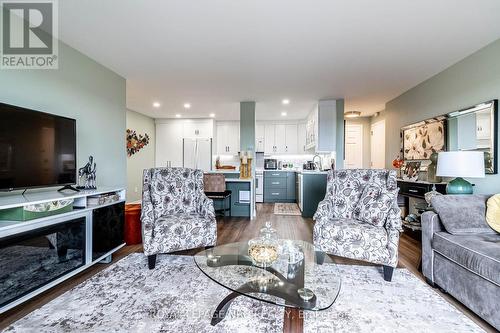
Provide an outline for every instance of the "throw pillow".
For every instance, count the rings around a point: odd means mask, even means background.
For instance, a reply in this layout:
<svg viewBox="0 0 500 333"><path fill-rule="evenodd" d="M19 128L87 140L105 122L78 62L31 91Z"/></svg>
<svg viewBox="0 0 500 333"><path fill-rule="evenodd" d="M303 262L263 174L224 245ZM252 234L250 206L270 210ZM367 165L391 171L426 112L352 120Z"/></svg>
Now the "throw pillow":
<svg viewBox="0 0 500 333"><path fill-rule="evenodd" d="M486 200L489 196L481 195L444 195L433 197L431 201L434 208L439 215L441 221L448 233L456 235L496 233L490 228L486 222Z"/></svg>
<svg viewBox="0 0 500 333"><path fill-rule="evenodd" d="M388 214L394 203L398 190L397 188L392 190L376 185L370 184L365 187L355 209L355 216L362 221L380 227L384 226Z"/></svg>
<svg viewBox="0 0 500 333"><path fill-rule="evenodd" d="M500 194L496 194L489 198L487 202L486 219L487 222L490 227L496 231L500 233Z"/></svg>

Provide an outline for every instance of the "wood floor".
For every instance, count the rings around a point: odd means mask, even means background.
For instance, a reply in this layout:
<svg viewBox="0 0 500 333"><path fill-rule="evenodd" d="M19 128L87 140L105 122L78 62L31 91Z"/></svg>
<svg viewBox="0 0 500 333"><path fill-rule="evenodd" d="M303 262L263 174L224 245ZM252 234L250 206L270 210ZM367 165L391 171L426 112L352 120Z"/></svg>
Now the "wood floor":
<svg viewBox="0 0 500 333"><path fill-rule="evenodd" d="M305 219L300 216L273 215L273 204L257 204L257 218L251 221L245 218L234 218L218 219L218 244L222 244L241 241L246 241L258 235L260 229L266 221L272 221L273 225L277 230L281 238L297 239L312 242L313 219ZM141 245L125 246L113 255L113 262L109 264L98 264L75 276L55 287L5 313L0 315L0 330L38 308L96 274L110 265L131 253L143 251ZM421 252L419 242L412 239L403 234L400 240L398 267L405 267L419 278L425 280L417 268L419 264ZM488 332L495 332L497 331L450 296L434 289L443 297ZM332 256L333 260L340 264L356 264L367 265L367 263ZM180 251L179 254L191 255L200 250Z"/></svg>

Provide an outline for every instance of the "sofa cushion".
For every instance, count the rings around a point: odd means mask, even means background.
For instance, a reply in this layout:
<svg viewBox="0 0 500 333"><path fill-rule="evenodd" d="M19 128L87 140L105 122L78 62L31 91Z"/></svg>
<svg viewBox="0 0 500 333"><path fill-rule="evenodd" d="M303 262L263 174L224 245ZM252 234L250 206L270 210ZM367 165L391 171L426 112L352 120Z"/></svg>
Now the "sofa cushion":
<svg viewBox="0 0 500 333"><path fill-rule="evenodd" d="M486 219L487 222L490 227L496 231L500 233L500 194L496 194L489 198L487 202Z"/></svg>
<svg viewBox="0 0 500 333"><path fill-rule="evenodd" d="M364 189L355 209L355 217L364 222L380 227L384 226L389 211L392 207L398 192L397 188L389 190L386 186L381 186L374 184L369 184Z"/></svg>
<svg viewBox="0 0 500 333"><path fill-rule="evenodd" d="M388 249L388 233L384 227L379 227L354 219L344 219L332 218L315 224L314 229L314 244L323 251L330 254L377 263L384 264L388 262L390 257Z"/></svg>
<svg viewBox="0 0 500 333"><path fill-rule="evenodd" d="M499 285L500 287L500 235L494 234L460 235L452 235L446 232L436 232L433 237L433 247L435 251L475 273Z"/></svg>
<svg viewBox="0 0 500 333"><path fill-rule="evenodd" d="M446 230L451 234L455 235L478 234L495 234L494 230L490 228L486 222L486 201L489 196L483 195L445 195L433 197L431 201L433 207L439 215L440 219Z"/></svg>

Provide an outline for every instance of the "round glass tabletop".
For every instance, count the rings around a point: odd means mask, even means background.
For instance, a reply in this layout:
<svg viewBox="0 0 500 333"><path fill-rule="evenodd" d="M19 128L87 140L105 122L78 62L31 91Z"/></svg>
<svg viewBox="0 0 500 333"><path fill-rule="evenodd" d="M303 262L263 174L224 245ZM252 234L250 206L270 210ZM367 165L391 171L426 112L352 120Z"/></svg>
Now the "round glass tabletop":
<svg viewBox="0 0 500 333"><path fill-rule="evenodd" d="M335 301L340 291L341 281L338 270L329 257L322 252L315 249L314 245L307 242L294 240L278 240L280 249L278 258L270 267L259 267L253 264L252 259L248 253L248 242L226 244L199 252L194 258L197 265L207 276L217 283L231 290L233 294L244 295L259 300L278 305L306 310L323 310L329 308Z"/></svg>

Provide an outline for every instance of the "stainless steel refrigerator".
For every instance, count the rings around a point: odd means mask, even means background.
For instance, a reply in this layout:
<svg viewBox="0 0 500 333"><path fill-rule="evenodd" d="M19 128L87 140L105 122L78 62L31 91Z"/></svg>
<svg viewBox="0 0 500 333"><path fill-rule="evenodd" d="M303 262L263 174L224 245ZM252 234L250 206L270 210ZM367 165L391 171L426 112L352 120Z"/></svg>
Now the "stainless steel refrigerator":
<svg viewBox="0 0 500 333"><path fill-rule="evenodd" d="M183 167L187 168L200 169L204 171L208 171L212 170L212 138L195 138L197 139L183 138Z"/></svg>

